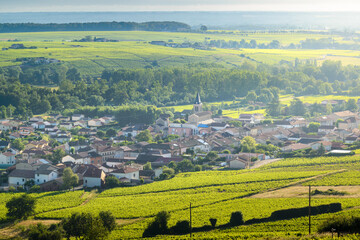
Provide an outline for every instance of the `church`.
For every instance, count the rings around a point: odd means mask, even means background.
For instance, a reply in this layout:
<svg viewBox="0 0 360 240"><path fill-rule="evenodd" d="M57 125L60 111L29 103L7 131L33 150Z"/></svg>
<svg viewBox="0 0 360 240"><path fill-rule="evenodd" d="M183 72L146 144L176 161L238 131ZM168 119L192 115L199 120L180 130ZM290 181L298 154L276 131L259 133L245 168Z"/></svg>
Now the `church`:
<svg viewBox="0 0 360 240"><path fill-rule="evenodd" d="M197 125L200 124L208 124L212 122L212 112L210 111L203 111L203 104L202 104L199 92L198 92L193 105L193 114L191 114L188 118L188 123Z"/></svg>

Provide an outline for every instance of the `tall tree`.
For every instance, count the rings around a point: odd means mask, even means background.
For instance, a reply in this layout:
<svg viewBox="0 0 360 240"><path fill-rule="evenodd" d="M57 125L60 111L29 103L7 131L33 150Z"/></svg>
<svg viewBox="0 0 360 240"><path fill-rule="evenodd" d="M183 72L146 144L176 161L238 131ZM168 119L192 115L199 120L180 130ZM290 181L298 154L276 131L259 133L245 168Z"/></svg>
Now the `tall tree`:
<svg viewBox="0 0 360 240"><path fill-rule="evenodd" d="M63 172L63 178L62 176L63 182L63 187L66 189L74 188L78 184L78 180L79 180L77 175L73 173L73 172L70 167L66 168L65 168Z"/></svg>

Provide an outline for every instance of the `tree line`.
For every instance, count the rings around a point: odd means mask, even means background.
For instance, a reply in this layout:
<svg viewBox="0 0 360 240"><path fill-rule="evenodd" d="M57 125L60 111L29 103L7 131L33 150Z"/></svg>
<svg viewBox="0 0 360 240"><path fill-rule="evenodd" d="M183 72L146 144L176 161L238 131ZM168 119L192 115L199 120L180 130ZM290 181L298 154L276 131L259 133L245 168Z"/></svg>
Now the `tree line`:
<svg viewBox="0 0 360 240"><path fill-rule="evenodd" d="M167 31L171 32L186 31L190 31L191 27L187 24L173 21L162 21L154 22L156 21L140 23L132 22L118 22L114 21L112 22L99 22L77 23L63 23L59 24L55 23L49 23L45 24L39 23L6 23L0 24L0 33L28 32L35 32L58 31Z"/></svg>
<svg viewBox="0 0 360 240"><path fill-rule="evenodd" d="M106 111L113 114L115 110L108 110L116 106L126 106L121 110L129 116L126 121L137 122L145 114L150 121L156 117L156 108L149 108L144 106L153 105L158 107L188 104L192 104L198 91L205 102L232 100L245 97L250 101L254 101L266 104L272 103L276 104L280 94L294 94L294 96L339 94L360 95L360 67L351 65L342 67L341 62L329 61L324 61L321 66L297 61L293 64L265 65L247 61L237 68L228 69L220 65L202 63L175 67L104 70L101 76L87 77L82 76L76 68L68 68L62 65L54 65L29 70L18 67L0 68L0 112L1 118L16 116L27 117L48 112L63 112L70 109L74 112L84 112L91 116L103 116L99 113ZM58 88L37 87L32 85L39 83L38 79L50 79ZM137 108L139 112L132 114ZM119 115L119 119L125 118ZM102 109L98 107L107 107Z"/></svg>

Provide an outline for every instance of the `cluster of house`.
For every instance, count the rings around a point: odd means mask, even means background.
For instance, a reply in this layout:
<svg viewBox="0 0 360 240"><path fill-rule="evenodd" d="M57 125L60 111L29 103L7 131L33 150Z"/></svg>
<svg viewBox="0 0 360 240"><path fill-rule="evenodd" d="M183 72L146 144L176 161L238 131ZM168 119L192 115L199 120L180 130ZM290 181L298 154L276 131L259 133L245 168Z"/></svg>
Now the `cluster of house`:
<svg viewBox="0 0 360 240"><path fill-rule="evenodd" d="M211 112L203 110L202 102L198 93L186 123L171 123L169 114L161 114L153 125L140 124L128 126L117 132L116 136L106 140L97 137L98 127L111 124L114 119L110 116L96 119L90 119L79 113L69 117L53 114L49 116L51 120L46 121L38 117L33 117L27 123L14 120L0 120L0 131L9 131L11 141L0 141L0 165L8 166L9 186L21 186L31 179L44 190L58 190L62 183L62 172L64 168L69 167L78 175L83 187L100 187L104 185L106 176L111 175L117 177L122 183L131 185L140 183L140 181L151 182L162 174L162 168L172 162L178 163L182 161L184 154L191 150L199 156L204 156L211 151L217 151L223 160L219 165L235 169L242 169L248 167L253 159L264 160L271 157L258 153L243 153L231 154L245 136L252 136L258 144L272 144L279 147L281 152L290 152L305 149L318 150L322 145L326 151L342 151L347 143L352 143L360 140L360 118L357 113L346 111L333 113L329 115L309 120L299 117L293 117L267 124L263 123L264 118L263 114L241 114L237 120L243 123L241 127L235 127L228 123L236 119L225 117L213 117ZM29 141L22 152L12 148L11 140L26 137L35 133L45 133L62 145L52 148L47 140ZM149 130L152 135L179 135L172 142L160 143L136 142L135 138L143 130ZM55 165L44 158L60 148L67 154ZM78 128L77 134L86 136L85 141L72 141L71 129ZM316 132L308 134L306 130L311 122L318 122L319 126ZM137 143L131 145L121 146L116 143L130 140ZM150 162L153 170L144 170L144 165Z"/></svg>

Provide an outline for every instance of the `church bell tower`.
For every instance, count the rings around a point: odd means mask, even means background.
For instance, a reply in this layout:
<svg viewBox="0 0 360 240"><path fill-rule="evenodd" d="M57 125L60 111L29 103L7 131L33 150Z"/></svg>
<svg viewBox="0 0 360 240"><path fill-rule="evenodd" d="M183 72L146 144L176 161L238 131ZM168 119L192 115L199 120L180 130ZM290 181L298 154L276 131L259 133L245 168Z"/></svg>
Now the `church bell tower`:
<svg viewBox="0 0 360 240"><path fill-rule="evenodd" d="M199 92L198 92L194 103L193 106L193 112L196 113L204 111L202 109L202 103L201 101Z"/></svg>

